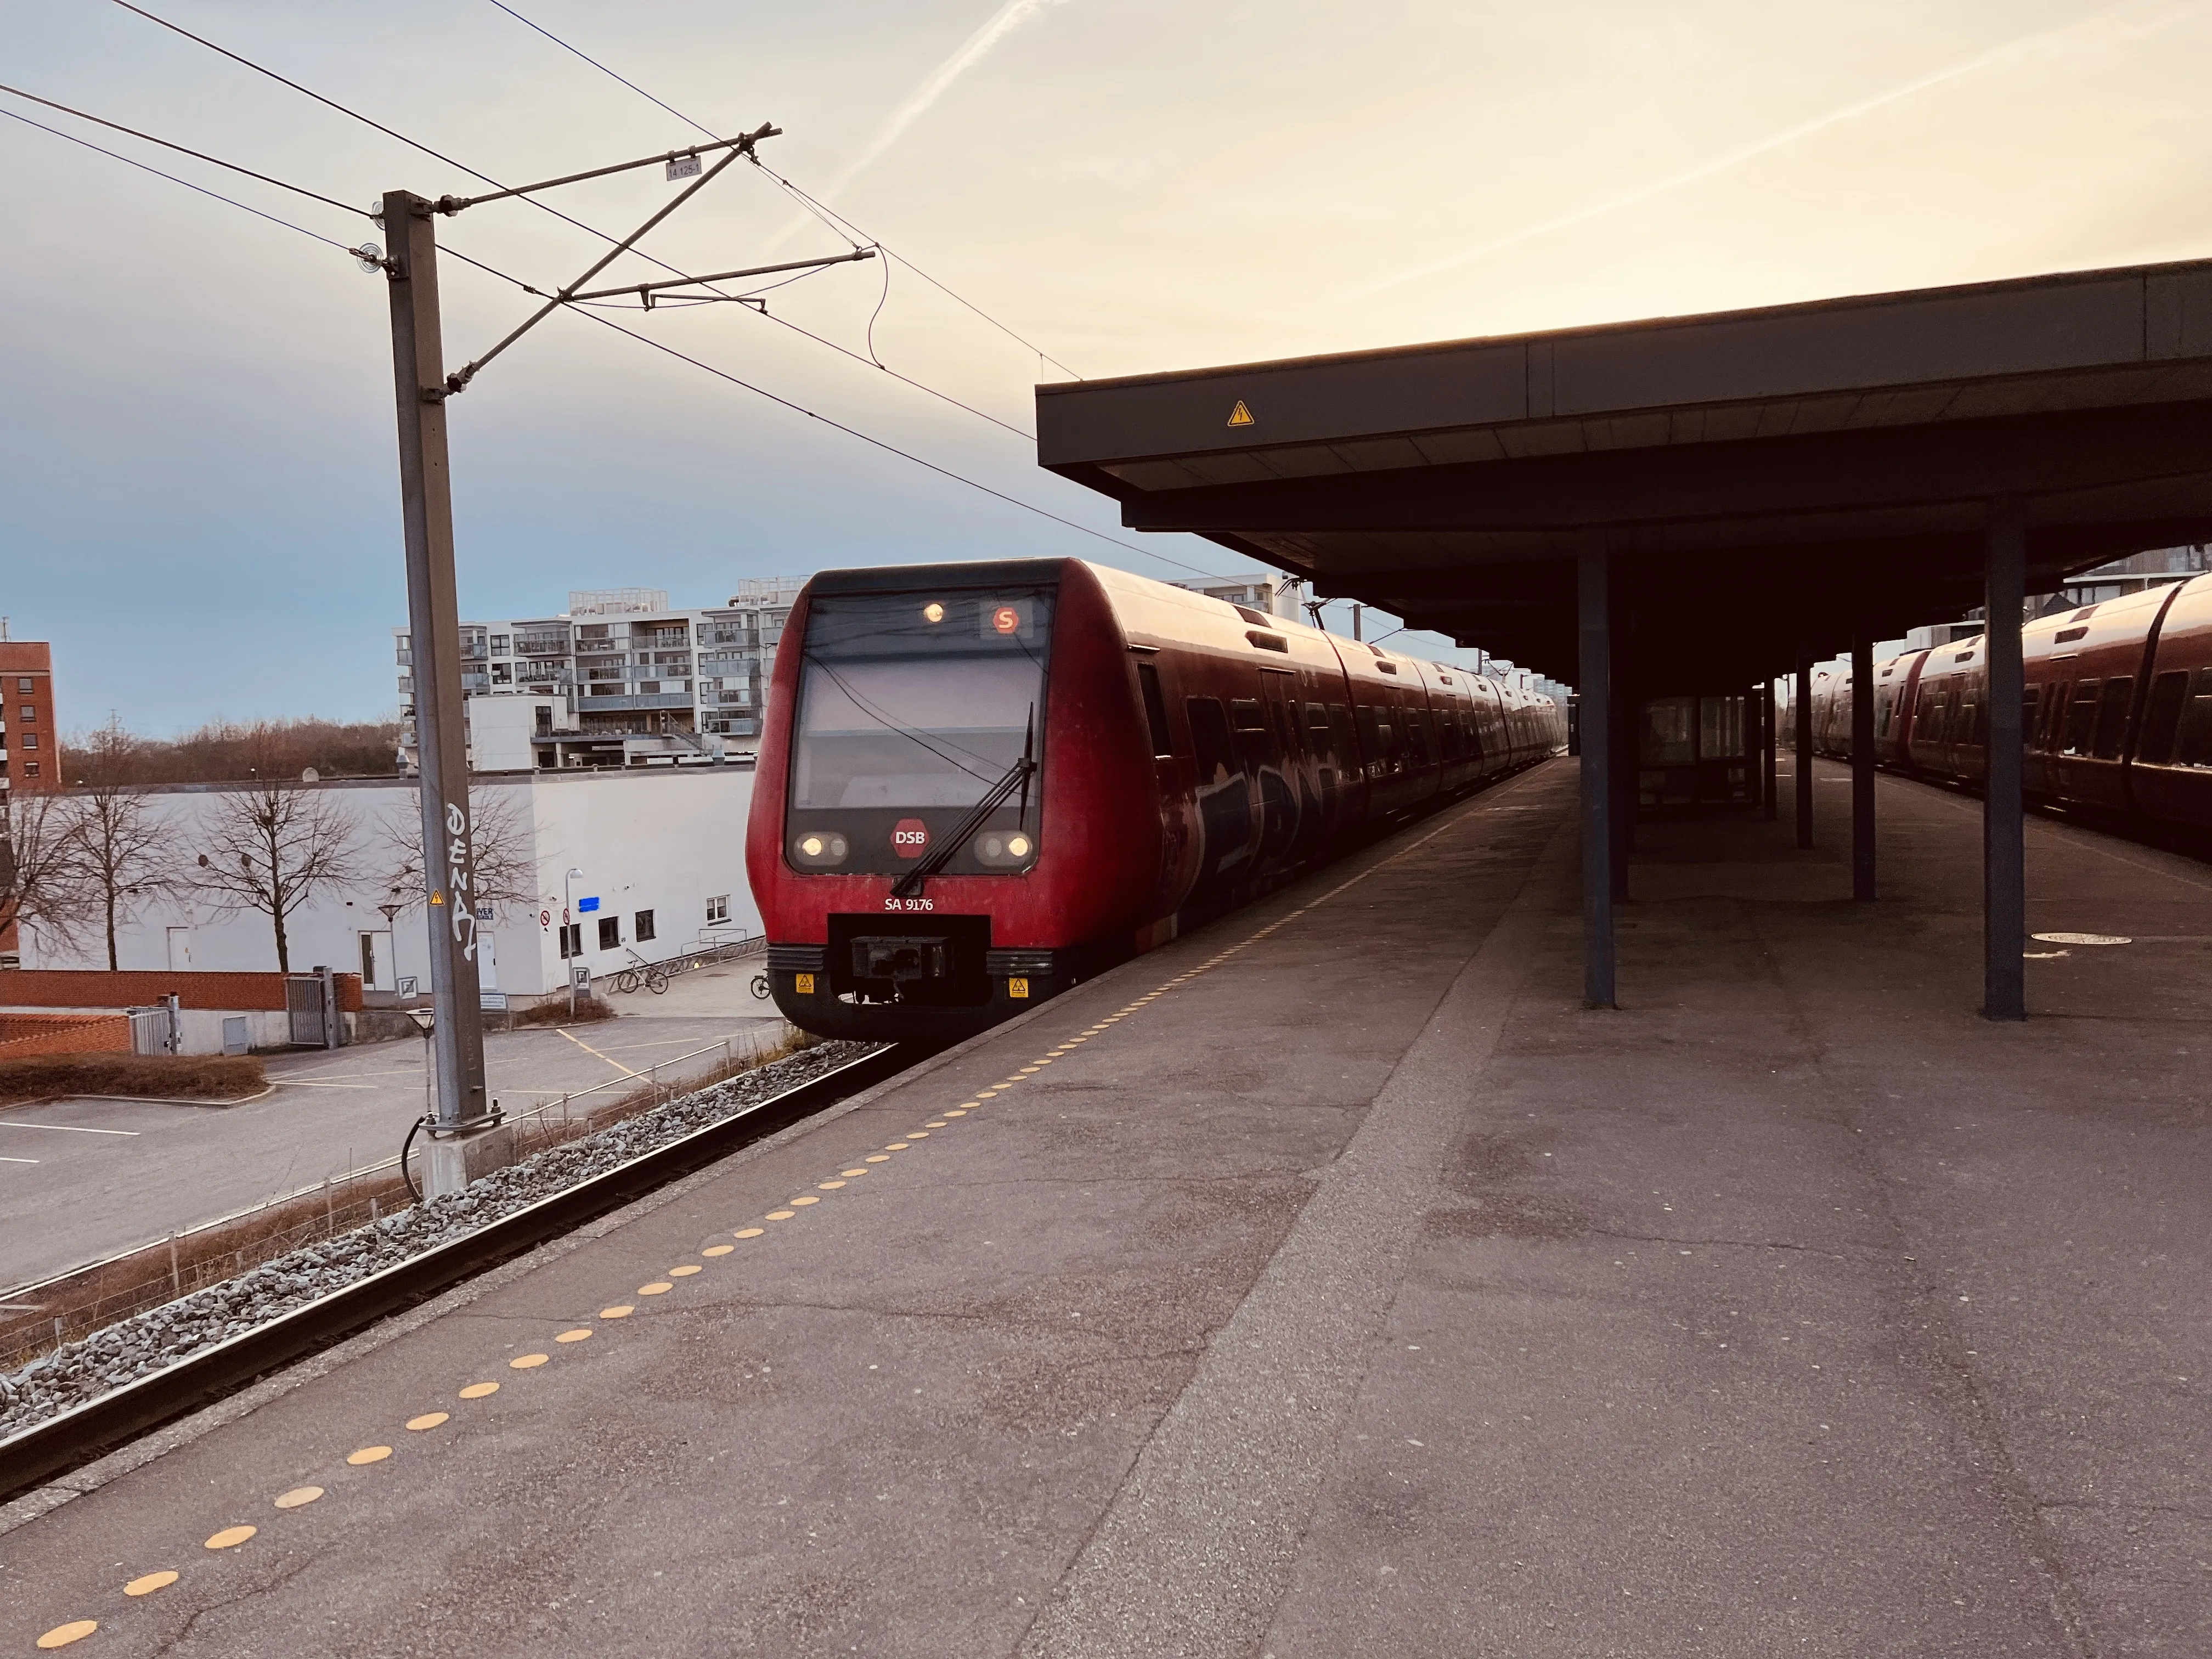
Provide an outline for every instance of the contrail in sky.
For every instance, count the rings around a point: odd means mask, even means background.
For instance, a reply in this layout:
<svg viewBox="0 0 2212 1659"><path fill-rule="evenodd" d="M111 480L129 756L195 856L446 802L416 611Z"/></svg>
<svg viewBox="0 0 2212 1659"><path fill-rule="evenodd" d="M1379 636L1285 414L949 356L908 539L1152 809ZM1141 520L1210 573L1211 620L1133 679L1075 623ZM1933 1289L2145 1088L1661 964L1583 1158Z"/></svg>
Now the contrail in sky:
<svg viewBox="0 0 2212 1659"><path fill-rule="evenodd" d="M2098 32L2130 6L2119 6L1993 48L1883 92L1861 99L1737 149L1602 201L1503 234L1449 256L1405 270L1350 291L1349 298L1365 298L1474 262L1506 249L1569 228L1705 179L1827 129L1952 82L2032 57L2056 55L2061 48L2078 45L2081 37ZM2204 10L2202 0L2142 21L2136 32L2148 32Z"/></svg>
<svg viewBox="0 0 2212 1659"><path fill-rule="evenodd" d="M908 128L940 98L957 79L988 55L997 44L1037 14L1066 0L1008 0L920 84L883 124L864 148L819 194L822 200L832 203L859 175L891 149ZM803 216L778 235L770 246L781 242L806 221Z"/></svg>

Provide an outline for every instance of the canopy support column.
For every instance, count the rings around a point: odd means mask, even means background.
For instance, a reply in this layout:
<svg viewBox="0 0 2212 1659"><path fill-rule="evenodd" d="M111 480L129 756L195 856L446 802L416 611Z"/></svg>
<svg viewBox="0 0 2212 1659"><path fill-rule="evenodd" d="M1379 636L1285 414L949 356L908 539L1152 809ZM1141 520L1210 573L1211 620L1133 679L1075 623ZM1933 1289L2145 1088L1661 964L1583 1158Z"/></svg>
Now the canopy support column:
<svg viewBox="0 0 2212 1659"><path fill-rule="evenodd" d="M1810 647L1801 643L1797 650L1793 698L1795 749L1796 845L1802 850L1814 847L1814 812L1813 722Z"/></svg>
<svg viewBox="0 0 2212 1659"><path fill-rule="evenodd" d="M1773 680L1770 678L1760 686L1761 727L1763 744L1763 817L1770 822L1778 818L1778 710Z"/></svg>
<svg viewBox="0 0 2212 1659"><path fill-rule="evenodd" d="M1601 531L1583 533L1577 550L1577 621L1580 691L1580 787L1585 1006L1608 1009L1616 1006L1613 923L1613 748L1617 734L1612 684L1613 660L1607 546Z"/></svg>
<svg viewBox="0 0 2212 1659"><path fill-rule="evenodd" d="M1862 618L1854 624L1850 653L1852 696L1850 725L1853 900L1868 902L1876 898L1876 834L1873 649L1870 625Z"/></svg>
<svg viewBox="0 0 2212 1659"><path fill-rule="evenodd" d="M2002 500L1990 503L1985 549L1986 656L1988 667L1986 773L1984 817L1984 1017L1995 1021L2026 1018L2023 951L2026 934L2022 706L2024 690L2021 637L2026 555L2024 518L2018 501Z"/></svg>

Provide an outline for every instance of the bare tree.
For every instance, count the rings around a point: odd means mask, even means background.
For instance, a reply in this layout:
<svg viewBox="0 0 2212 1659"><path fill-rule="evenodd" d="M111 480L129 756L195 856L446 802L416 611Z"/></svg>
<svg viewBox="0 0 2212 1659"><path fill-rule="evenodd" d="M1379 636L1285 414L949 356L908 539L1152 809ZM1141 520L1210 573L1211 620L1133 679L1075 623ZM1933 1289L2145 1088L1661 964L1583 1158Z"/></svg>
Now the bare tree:
<svg viewBox="0 0 2212 1659"><path fill-rule="evenodd" d="M20 925L33 925L62 941L78 938L85 919L85 889L81 853L66 798L53 793L28 793L17 790L0 793L0 937Z"/></svg>
<svg viewBox="0 0 2212 1659"><path fill-rule="evenodd" d="M279 971L289 972L287 919L327 889L363 881L368 875L353 825L333 798L308 785L285 780L264 780L245 788L224 792L212 822L203 833L205 847L191 877L193 889L218 910L255 910L271 918Z"/></svg>
<svg viewBox="0 0 2212 1659"><path fill-rule="evenodd" d="M471 843L473 856L474 904L535 904L540 896L532 826L510 790L471 793ZM428 894L422 859L421 815L412 798L381 815L376 826L382 851L392 866L388 884L392 899L410 909L427 902Z"/></svg>
<svg viewBox="0 0 2212 1659"><path fill-rule="evenodd" d="M100 908L110 971L118 969L118 918L129 899L144 903L173 889L181 880L179 848L172 827L149 809L148 793L133 781L140 744L112 714L106 725L70 742L67 756L78 787L67 797L70 822L76 836L85 902Z"/></svg>

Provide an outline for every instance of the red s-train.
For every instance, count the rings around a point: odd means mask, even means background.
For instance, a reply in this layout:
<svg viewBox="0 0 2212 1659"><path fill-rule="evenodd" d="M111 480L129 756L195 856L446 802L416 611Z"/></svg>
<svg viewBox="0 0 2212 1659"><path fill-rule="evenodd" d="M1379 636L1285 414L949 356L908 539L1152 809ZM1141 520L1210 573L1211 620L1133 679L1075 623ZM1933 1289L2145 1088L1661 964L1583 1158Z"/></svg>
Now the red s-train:
<svg viewBox="0 0 2212 1659"><path fill-rule="evenodd" d="M1565 742L1564 714L1549 699L1184 590L1072 559L827 571L811 580L794 606L776 660L748 835L748 873L764 921L774 997L793 1024L828 1036L943 1042L973 1033L1344 851L1359 838L1557 751Z"/></svg>
<svg viewBox="0 0 2212 1659"><path fill-rule="evenodd" d="M2023 789L2033 800L2092 808L2117 819L2193 831L2212 831L2212 574L2041 617L2023 629ZM1875 744L1877 763L1904 772L1977 783L1986 775L1987 720L1986 640L1979 637L1906 653L1875 665ZM1850 756L1853 687L1848 672L1816 679L1813 698L1816 749L1840 758Z"/></svg>

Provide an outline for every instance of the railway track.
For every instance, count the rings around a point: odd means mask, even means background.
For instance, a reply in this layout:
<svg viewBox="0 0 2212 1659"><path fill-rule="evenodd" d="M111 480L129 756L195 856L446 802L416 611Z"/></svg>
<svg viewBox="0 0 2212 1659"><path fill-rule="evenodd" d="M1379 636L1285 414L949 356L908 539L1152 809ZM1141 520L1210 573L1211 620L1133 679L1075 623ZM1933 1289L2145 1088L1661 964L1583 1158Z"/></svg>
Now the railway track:
<svg viewBox="0 0 2212 1659"><path fill-rule="evenodd" d="M890 1078L920 1057L913 1045L879 1048L418 1255L0 1440L0 1504L9 1501L307 1356Z"/></svg>

